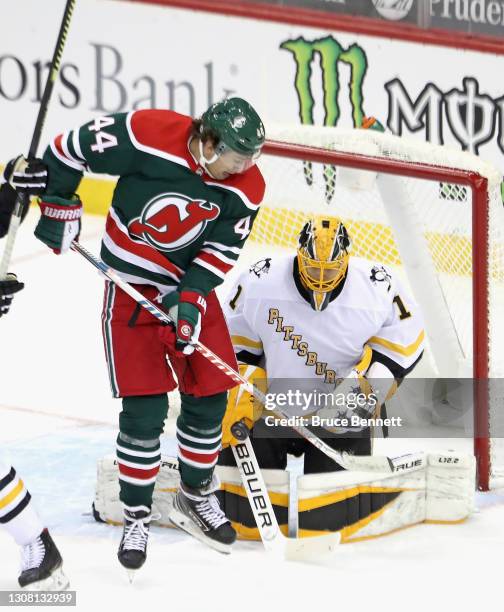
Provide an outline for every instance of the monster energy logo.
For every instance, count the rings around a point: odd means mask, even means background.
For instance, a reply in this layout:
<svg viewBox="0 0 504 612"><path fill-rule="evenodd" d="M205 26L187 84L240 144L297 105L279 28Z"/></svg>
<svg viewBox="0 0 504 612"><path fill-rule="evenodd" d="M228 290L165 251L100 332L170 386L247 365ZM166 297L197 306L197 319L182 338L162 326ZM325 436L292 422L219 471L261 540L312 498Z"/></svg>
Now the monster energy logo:
<svg viewBox="0 0 504 612"><path fill-rule="evenodd" d="M314 124L315 98L312 90L313 68L317 59L320 66L323 92L323 125L328 126L336 126L341 114L340 96L348 96L351 107L352 118L354 126L360 126L365 115L363 108L363 83L367 71L368 63L365 51L355 43L345 49L332 35L318 39L309 41L301 37L283 42L279 48L289 51L294 58L296 69L294 84L299 104L299 116L302 124ZM325 184L325 193L327 204L331 201L334 193L335 179L335 168L325 164L323 172ZM313 172L311 162L304 162L305 177L310 186L313 182ZM342 67L350 68L350 78L346 83L342 77Z"/></svg>

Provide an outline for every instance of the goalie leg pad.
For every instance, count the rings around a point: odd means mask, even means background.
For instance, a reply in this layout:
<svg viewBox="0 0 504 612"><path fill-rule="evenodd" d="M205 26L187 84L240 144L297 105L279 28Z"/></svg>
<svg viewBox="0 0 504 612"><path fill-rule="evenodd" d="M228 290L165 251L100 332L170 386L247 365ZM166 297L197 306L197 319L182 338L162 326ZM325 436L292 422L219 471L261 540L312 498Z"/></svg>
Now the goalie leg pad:
<svg viewBox="0 0 504 612"><path fill-rule="evenodd" d="M119 483L119 469L116 457L109 455L98 461L97 472L97 482L93 507L93 513L96 520L122 526L123 522L123 506L119 497L120 490ZM173 527L167 516L173 505L173 501L180 484L180 475L178 469L178 462L176 458L165 456L161 456L160 470L157 477L152 502L152 515L159 514L160 518L152 523L164 526Z"/></svg>
<svg viewBox="0 0 504 612"><path fill-rule="evenodd" d="M298 514L299 538L339 531L342 535L342 542L348 542L383 535L422 522L459 523L473 512L476 465L473 456L448 451L439 453L430 453L417 467L398 473L377 477L375 473L338 472L306 475L298 478ZM217 466L216 471L221 481L221 489L218 493L221 506L242 539L260 539L237 468ZM118 468L115 458L110 456L98 461L98 478L94 503L96 519L120 525L123 521L122 505L119 499ZM153 512L162 515L156 523L162 526L172 527L168 517L180 480L177 459L163 456L153 498ZM288 473L283 470L262 470L279 525L287 535L289 487Z"/></svg>
<svg viewBox="0 0 504 612"><path fill-rule="evenodd" d="M426 482L425 467L398 474L385 474L381 477L374 474L370 480L370 473L338 472L330 474L315 474L298 477L298 531L301 538L328 532L341 531L342 542L381 535L422 522L425 517L426 498L425 491Z"/></svg>
<svg viewBox="0 0 504 612"><path fill-rule="evenodd" d="M473 512L474 508L476 481L476 461L474 456L450 451L428 454L427 477L427 496L426 521L438 523L454 523L462 521Z"/></svg>
<svg viewBox="0 0 504 612"><path fill-rule="evenodd" d="M378 478L374 475L345 472L306 475L298 478L298 514L299 536L304 537L330 531L340 531L343 543L387 534L423 522L460 523L472 513L474 506L475 478L476 468L474 456L448 451L438 453L430 453L414 467Z"/></svg>

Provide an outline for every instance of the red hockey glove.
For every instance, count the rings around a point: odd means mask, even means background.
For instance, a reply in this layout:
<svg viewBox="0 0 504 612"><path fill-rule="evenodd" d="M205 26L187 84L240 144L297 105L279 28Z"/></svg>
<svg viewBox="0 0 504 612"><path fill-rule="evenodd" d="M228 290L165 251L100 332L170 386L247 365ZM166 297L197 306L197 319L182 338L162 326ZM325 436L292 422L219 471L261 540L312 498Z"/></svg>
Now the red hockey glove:
<svg viewBox="0 0 504 612"><path fill-rule="evenodd" d="M196 290L188 288L184 288L181 292L173 292L163 298L162 303L175 323L176 335L176 341L175 346L176 350L187 355L192 354L195 350L192 344L198 340L201 329L201 320L206 311L207 304L204 296Z"/></svg>

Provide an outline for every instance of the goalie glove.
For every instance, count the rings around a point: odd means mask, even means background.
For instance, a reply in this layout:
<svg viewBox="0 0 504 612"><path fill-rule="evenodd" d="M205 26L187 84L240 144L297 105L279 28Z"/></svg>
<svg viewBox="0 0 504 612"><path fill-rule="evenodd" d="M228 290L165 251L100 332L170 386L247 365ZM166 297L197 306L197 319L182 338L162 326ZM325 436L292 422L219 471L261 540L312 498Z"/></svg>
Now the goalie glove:
<svg viewBox="0 0 504 612"><path fill-rule="evenodd" d="M41 216L35 230L35 236L47 245L57 254L66 252L70 248L72 240L77 240L81 229L82 204L78 195L74 195L72 199L67 199L54 196L41 198L39 204L41 211Z"/></svg>
<svg viewBox="0 0 504 612"><path fill-rule="evenodd" d="M230 445L234 446L240 442L234 436L231 431L231 428L236 422L243 421L250 430L256 421L260 419L263 411L263 405L246 390L244 385L235 386L229 393L226 412L222 424L222 447L225 448ZM261 388L266 387L266 371L260 367L244 364L240 364L239 369L240 374L250 382L255 385L259 384Z"/></svg>
<svg viewBox="0 0 504 612"><path fill-rule="evenodd" d="M335 388L332 397L332 405L319 410L316 414L321 420L319 425L336 434L342 434L350 432L358 432L368 427L368 419L374 418L379 414L380 406L384 401L392 396L396 389L394 376L386 366L376 361L369 368L365 376L357 367Z"/></svg>

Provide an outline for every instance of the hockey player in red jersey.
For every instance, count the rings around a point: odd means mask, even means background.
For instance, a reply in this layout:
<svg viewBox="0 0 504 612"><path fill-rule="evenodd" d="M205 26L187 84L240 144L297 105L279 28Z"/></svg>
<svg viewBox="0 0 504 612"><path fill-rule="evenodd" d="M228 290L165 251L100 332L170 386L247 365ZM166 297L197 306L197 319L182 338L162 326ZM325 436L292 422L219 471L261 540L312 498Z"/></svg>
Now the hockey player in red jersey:
<svg viewBox="0 0 504 612"><path fill-rule="evenodd" d="M41 521L31 503L31 496L15 469L0 458L0 523L12 536L21 548L21 572L17 580L21 587L30 590L61 590L67 588L69 583L62 570L62 558L48 530ZM47 172L41 161L36 159L28 161L20 156L7 164L3 177L4 181L0 186L0 239L7 234L11 216L14 209L17 192L23 192L28 195L41 194L46 186ZM11 306L14 295L24 288L24 284L18 281L16 275L9 273L6 278L0 281L0 317L7 314ZM26 209L23 213L23 220L26 215Z"/></svg>
<svg viewBox="0 0 504 612"><path fill-rule="evenodd" d="M250 232L264 194L264 180L255 163L265 139L263 124L254 109L239 97L214 104L198 120L167 110L144 110L98 118L73 131L55 137L43 157L49 168L49 186L40 203L42 215L34 234L56 252L66 251L79 233L82 204L76 192L84 171L119 175L107 221L101 249L102 260L151 300L156 300L176 320L176 328L164 327L113 284L106 282L102 320L104 344L113 395L122 398L117 450L120 478L120 498L124 505L124 531L118 554L120 562L128 569L138 569L145 561L154 484L160 465L160 438L168 408L167 393L176 387L174 371L181 394L181 413L177 421L181 483L171 519L178 526L221 552L228 552L237 535L219 506L214 493L218 486L213 474L221 443L221 422L225 412L227 391L234 383L193 349L191 342L198 338L233 367L237 366L227 327L214 291L235 263Z"/></svg>

